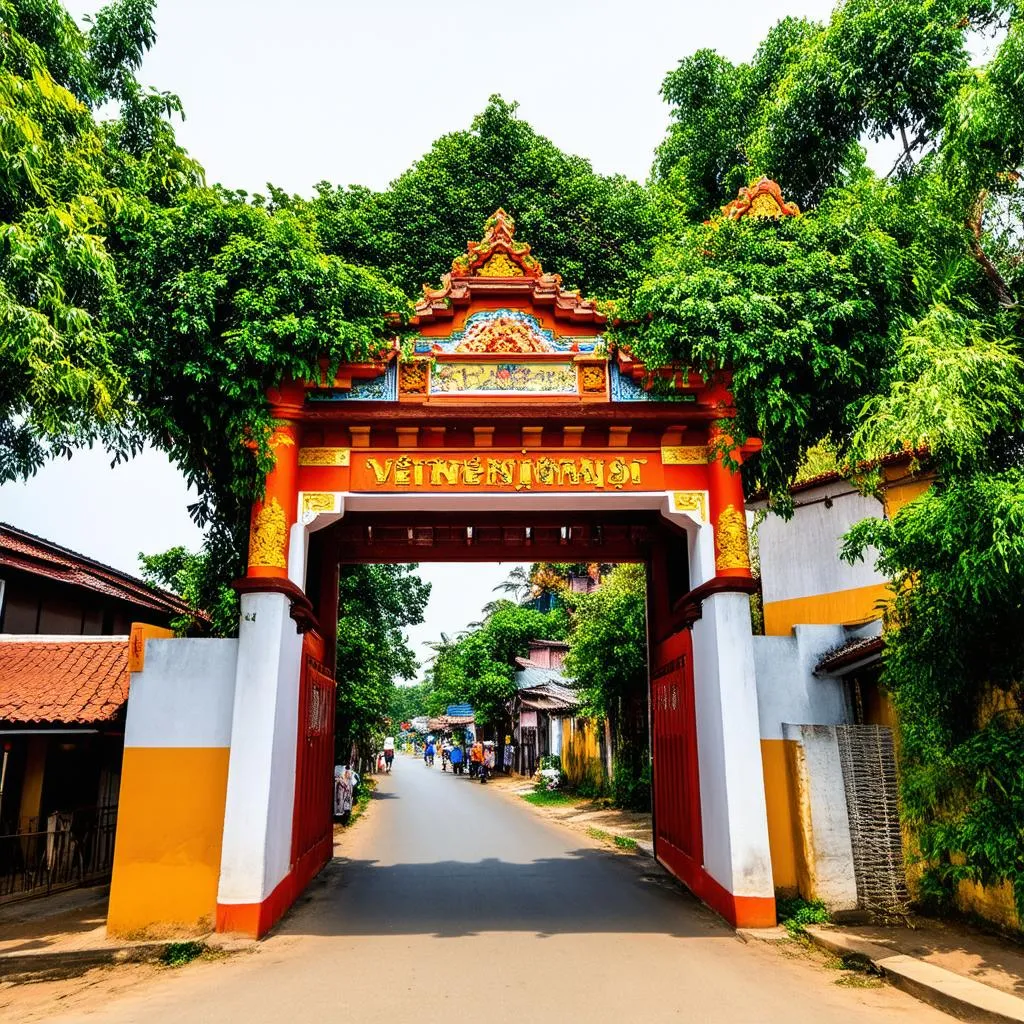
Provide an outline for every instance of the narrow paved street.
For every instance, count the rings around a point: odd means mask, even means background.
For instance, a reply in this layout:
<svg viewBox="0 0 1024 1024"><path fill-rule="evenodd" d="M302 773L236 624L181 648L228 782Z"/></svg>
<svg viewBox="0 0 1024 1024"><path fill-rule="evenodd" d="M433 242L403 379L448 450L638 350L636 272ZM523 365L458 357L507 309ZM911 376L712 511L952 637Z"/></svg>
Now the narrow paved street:
<svg viewBox="0 0 1024 1024"><path fill-rule="evenodd" d="M66 1014L56 1019L163 1024L279 1024L294 1021L413 1021L419 1019L547 1022L602 1021L782 1022L786 1024L869 1021L947 1022L951 1019L890 988L837 986L837 974L800 953L739 940L713 915L660 876L645 859L602 850L581 835L542 819L517 798L399 757L393 777L383 779L368 816L345 837L341 858L328 867L307 898L257 952L167 973L90 1015Z"/></svg>

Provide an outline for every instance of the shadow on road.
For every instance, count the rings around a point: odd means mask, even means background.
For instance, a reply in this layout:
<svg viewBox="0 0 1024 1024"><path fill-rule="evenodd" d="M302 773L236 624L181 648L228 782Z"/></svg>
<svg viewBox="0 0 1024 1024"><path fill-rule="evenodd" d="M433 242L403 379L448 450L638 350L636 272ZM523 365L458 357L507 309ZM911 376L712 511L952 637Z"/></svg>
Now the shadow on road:
<svg viewBox="0 0 1024 1024"><path fill-rule="evenodd" d="M476 862L446 861L399 864L339 858L330 862L312 884L305 897L281 925L282 934L369 935L427 934L439 937L471 936L485 932L530 932L540 936L587 933L659 933L679 937L733 937L731 930L651 861L583 847L558 857L517 864L490 857Z"/></svg>

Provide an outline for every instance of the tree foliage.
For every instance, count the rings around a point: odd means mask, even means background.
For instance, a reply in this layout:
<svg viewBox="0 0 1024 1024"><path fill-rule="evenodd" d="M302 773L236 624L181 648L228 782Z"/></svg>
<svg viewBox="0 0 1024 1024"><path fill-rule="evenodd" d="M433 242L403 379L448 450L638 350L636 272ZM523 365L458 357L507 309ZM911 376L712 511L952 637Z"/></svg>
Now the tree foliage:
<svg viewBox="0 0 1024 1024"><path fill-rule="evenodd" d="M484 221L501 206L515 218L517 237L532 244L533 252L549 270L560 272L568 285L602 298L621 293L628 275L642 266L649 256L659 221L658 211L646 189L621 175L603 176L595 173L587 159L565 153L516 116L516 105L494 95L468 129L443 135L422 158L380 193L362 187L342 188L320 183L313 205L324 247L343 258L380 269L388 279L411 294L418 294L423 282L435 282L450 268L453 257L465 251L466 241L479 239Z"/></svg>
<svg viewBox="0 0 1024 1024"><path fill-rule="evenodd" d="M339 585L339 611L336 671L337 687L336 732L338 755L347 761L353 751L364 760L380 749L386 721L396 693L395 679L412 680L419 666L404 634L405 627L422 623L432 585L421 580L414 565L360 565L343 567Z"/></svg>
<svg viewBox="0 0 1024 1024"><path fill-rule="evenodd" d="M878 552L878 567L893 579L894 600L884 662L884 679L896 705L900 721L903 807L931 870L930 879L949 898L959 878L988 883L1009 879L1014 885L1018 903L1024 910L1024 779L1020 767L1024 753L1024 651L1020 643L1024 619L1024 470L1016 468L959 478L949 477L900 511L892 520L866 520L849 533L844 550L849 559L861 557L870 546Z"/></svg>
<svg viewBox="0 0 1024 1024"><path fill-rule="evenodd" d="M646 637L646 588L645 567L637 564L624 564L613 567L597 590L574 598L570 651L566 661L566 673L574 679L584 715L609 720L613 736L614 762L613 786L616 802L625 807L648 809L650 800L650 763L647 716L648 667Z"/></svg>
<svg viewBox="0 0 1024 1024"><path fill-rule="evenodd" d="M189 605L190 613L172 621L172 628L180 635L211 634L217 636L229 635L238 629L239 598L233 589L218 578L211 565L211 557L208 552L192 553L182 546L176 546L162 553L151 555L139 554L143 579L154 585L166 588L182 597Z"/></svg>
<svg viewBox="0 0 1024 1024"><path fill-rule="evenodd" d="M478 723L496 725L506 720L506 703L515 695L515 657L528 654L528 643L531 639L552 640L564 638L567 628L566 613L561 609L544 613L501 599L493 611L479 627L454 640L442 639L430 670L431 691L428 703L431 714L441 714L448 705L466 702L472 705Z"/></svg>
<svg viewBox="0 0 1024 1024"><path fill-rule="evenodd" d="M103 9L84 33L56 0L1 0L0 5L0 403L0 482L32 474L48 457L96 440L106 428L123 425L130 416L133 398L122 359L118 358L106 312L120 301L118 266L106 239L114 223L138 218L151 198L165 202L171 190L200 178L199 168L176 146L167 117L179 108L176 97L144 90L133 76L154 38L152 0L118 0ZM106 122L96 119L98 107L115 104L119 116Z"/></svg>

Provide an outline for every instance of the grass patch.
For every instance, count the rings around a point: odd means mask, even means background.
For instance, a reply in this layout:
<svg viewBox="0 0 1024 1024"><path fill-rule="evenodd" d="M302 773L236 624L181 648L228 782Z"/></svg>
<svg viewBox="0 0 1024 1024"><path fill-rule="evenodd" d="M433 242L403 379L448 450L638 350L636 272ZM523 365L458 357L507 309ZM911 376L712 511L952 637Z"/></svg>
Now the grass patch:
<svg viewBox="0 0 1024 1024"><path fill-rule="evenodd" d="M624 850L635 851L638 847L637 841L629 837L617 835L614 838L614 844L619 848Z"/></svg>
<svg viewBox="0 0 1024 1024"><path fill-rule="evenodd" d="M830 915L824 903L819 900L807 901L800 897L783 897L776 900L778 922L784 926L792 936L798 936L804 934L805 927L810 924L824 924L830 922Z"/></svg>
<svg viewBox="0 0 1024 1024"><path fill-rule="evenodd" d="M575 805L582 802L577 795L554 790L539 789L522 795L522 799L535 806L564 806Z"/></svg>
<svg viewBox="0 0 1024 1024"><path fill-rule="evenodd" d="M182 941L168 944L159 961L166 967L180 967L188 964L202 956L207 952L208 948L204 942L198 941Z"/></svg>
<svg viewBox="0 0 1024 1024"><path fill-rule="evenodd" d="M613 842L615 837L610 833L601 829L589 825L586 830L587 835L595 839L607 842Z"/></svg>
<svg viewBox="0 0 1024 1024"><path fill-rule="evenodd" d="M345 826L350 826L363 814L371 801L372 795L378 784L376 778L365 776L360 779L358 793Z"/></svg>

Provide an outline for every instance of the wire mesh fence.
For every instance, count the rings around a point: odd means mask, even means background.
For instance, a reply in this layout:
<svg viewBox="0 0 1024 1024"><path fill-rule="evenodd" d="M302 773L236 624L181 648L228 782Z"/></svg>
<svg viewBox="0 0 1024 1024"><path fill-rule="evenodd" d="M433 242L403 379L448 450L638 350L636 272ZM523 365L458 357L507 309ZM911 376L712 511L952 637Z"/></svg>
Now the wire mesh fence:
<svg viewBox="0 0 1024 1024"><path fill-rule="evenodd" d="M886 916L904 916L908 911L908 900L898 802L898 787L893 737L890 729L875 725L849 725L836 728L850 828L858 901L861 908Z"/></svg>

